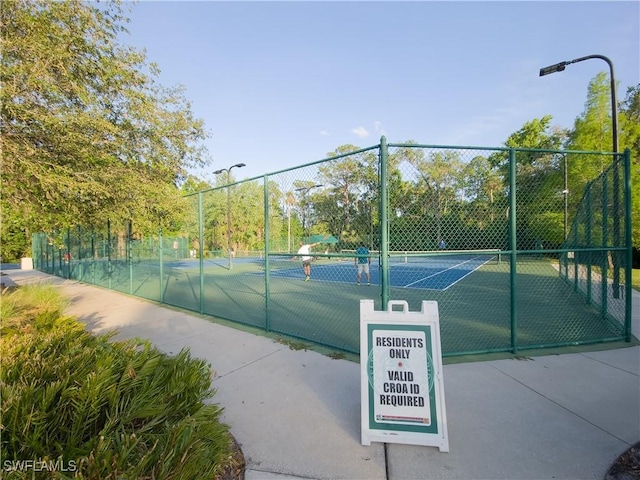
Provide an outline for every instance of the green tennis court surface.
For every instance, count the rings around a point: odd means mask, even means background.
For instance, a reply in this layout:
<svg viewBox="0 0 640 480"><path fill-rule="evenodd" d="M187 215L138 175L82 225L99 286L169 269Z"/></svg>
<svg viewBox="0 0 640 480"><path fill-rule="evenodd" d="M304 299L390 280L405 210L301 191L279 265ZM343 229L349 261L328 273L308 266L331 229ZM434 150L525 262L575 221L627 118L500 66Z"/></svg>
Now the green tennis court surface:
<svg viewBox="0 0 640 480"><path fill-rule="evenodd" d="M304 282L300 261L293 255L270 255L267 259L258 257L234 258L230 270L227 258L203 259L201 271L199 259L174 260L161 263L146 259L127 264L126 260L75 265L73 276L94 284L205 314L355 353L359 351L359 303L361 299L374 299L376 309L382 309L378 258L371 259L372 286L356 285L356 268L352 257L334 258L320 256L313 262L311 282ZM487 252L478 258L459 255L405 258L401 254L390 258L390 299L407 301L412 312L419 310L423 300L437 301L439 305L444 354L450 355L509 350L511 344L512 274L509 256L504 256L501 261ZM520 258L515 280L520 289L515 299L518 310L518 340L520 345L560 345L571 341L578 330L585 339L615 338L621 336L621 324L604 321L597 306L586 304L570 283L560 278L557 267L549 259L532 257ZM269 265L269 275L265 276L265 262Z"/></svg>

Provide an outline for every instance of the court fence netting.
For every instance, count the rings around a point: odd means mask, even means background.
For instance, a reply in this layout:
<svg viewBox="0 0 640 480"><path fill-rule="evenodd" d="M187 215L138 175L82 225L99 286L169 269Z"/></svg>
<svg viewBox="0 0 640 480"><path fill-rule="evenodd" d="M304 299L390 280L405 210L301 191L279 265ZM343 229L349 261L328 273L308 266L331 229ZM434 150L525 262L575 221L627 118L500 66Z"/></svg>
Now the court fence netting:
<svg viewBox="0 0 640 480"><path fill-rule="evenodd" d="M516 353L525 350L634 340L631 334L631 268L632 264L630 152L616 153L387 143L384 136L377 145L353 151L338 151L334 156L243 181L224 182L213 188L184 196L185 220L170 233L160 227L142 230L135 220L91 226L78 219L77 224L58 231L33 235L34 267L44 272L224 319L338 351L359 353L359 300L373 299L377 310L386 310L390 300L405 300L411 310L420 310L423 299L438 301L443 356L500 352ZM298 249L300 242L313 244L310 280L305 281ZM357 262L367 259L370 286L364 272L361 286L356 283Z"/></svg>

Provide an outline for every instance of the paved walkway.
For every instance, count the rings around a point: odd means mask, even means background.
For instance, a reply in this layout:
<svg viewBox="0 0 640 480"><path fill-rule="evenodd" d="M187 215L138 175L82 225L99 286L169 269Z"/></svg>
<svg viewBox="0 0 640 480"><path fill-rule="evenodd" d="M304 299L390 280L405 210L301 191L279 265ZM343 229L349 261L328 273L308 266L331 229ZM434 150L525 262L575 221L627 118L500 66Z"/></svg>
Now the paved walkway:
<svg viewBox="0 0 640 480"><path fill-rule="evenodd" d="M217 373L213 385L217 390L214 401L224 407L224 419L243 451L246 462L246 480L345 479L532 479L602 479L615 459L640 439L640 346L593 352L531 357L525 360L501 360L445 365L443 371L450 452L442 454L437 448L374 443L367 447L360 445L360 369L358 363L332 359L312 351L294 351L270 339L211 322L196 315L160 306L137 298L32 271L6 270L7 275L18 284L45 281L58 285L71 300L67 313L76 316L97 333L118 329L120 338L145 337L170 355L187 346L194 356L208 360ZM640 338L640 294L634 292L633 333Z"/></svg>

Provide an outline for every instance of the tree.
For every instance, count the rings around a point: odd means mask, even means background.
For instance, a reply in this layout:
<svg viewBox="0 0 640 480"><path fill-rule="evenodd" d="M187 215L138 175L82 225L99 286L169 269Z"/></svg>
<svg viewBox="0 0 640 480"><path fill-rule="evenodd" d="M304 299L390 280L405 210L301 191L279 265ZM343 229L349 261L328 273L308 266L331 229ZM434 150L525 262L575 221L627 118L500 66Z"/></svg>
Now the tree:
<svg viewBox="0 0 640 480"><path fill-rule="evenodd" d="M613 151L612 139L611 100L610 82L605 72L601 72L589 82L584 112L574 121L574 127L569 136L567 147L574 150L583 150L605 152Z"/></svg>
<svg viewBox="0 0 640 480"><path fill-rule="evenodd" d="M188 175L185 179L180 186L180 194L185 195L191 194L210 189L211 185L206 181L202 179L192 175Z"/></svg>
<svg viewBox="0 0 640 480"><path fill-rule="evenodd" d="M566 147L573 150L590 150L610 153L613 149L612 142L611 99L610 84L606 72L601 72L592 79L588 87L587 99L584 112L576 119ZM640 181L640 85L628 88L626 97L619 107L618 133L620 150L630 148L632 165L631 171L632 189L632 218L637 218L640 214L640 191L637 187ZM611 164L611 157L607 155L580 156L580 161L569 165L570 178L574 183L572 187L575 191L582 191L586 184L605 171ZM640 226L636 221L632 226L632 243L637 248L640 244Z"/></svg>
<svg viewBox="0 0 640 480"><path fill-rule="evenodd" d="M505 187L497 169L491 167L487 158L483 156L476 156L468 163L463 168L463 177L461 181L463 186L464 196L470 203L469 207L469 218L479 230L484 230L486 226L490 225L495 221L498 216L498 201L504 199Z"/></svg>
<svg viewBox="0 0 640 480"><path fill-rule="evenodd" d="M575 121L566 144L567 148L573 150L604 152L613 152L612 138L611 101L610 83L605 72L600 72L590 82L588 86L587 98L584 111ZM572 161L569 166L569 177L573 183L572 191L582 191L587 183L602 174L611 163L611 157L602 155L580 156L579 161Z"/></svg>
<svg viewBox="0 0 640 480"><path fill-rule="evenodd" d="M463 186L466 197L473 201L481 201L493 204L499 192L503 191L503 184L494 168L492 169L486 157L482 156L477 156L464 166L464 175Z"/></svg>
<svg viewBox="0 0 640 480"><path fill-rule="evenodd" d="M563 142L567 135L566 131L558 127L552 127L551 122L553 117L550 115L546 115L541 118L536 118L525 123L521 129L510 135L504 143L504 147L523 149L531 149L554 150L561 148ZM507 184L508 184L508 152L504 151L492 153L489 157L489 161L492 167L501 167ZM540 169L544 169L544 165L538 165L542 158L540 154L532 152L518 158L519 162L528 166L527 168L536 170Z"/></svg>
<svg viewBox="0 0 640 480"><path fill-rule="evenodd" d="M373 244L374 220L375 216L374 212L377 195L377 158L374 153L367 151L351 154L323 164L318 168L319 178L325 187L324 196L316 202L316 212L320 221L326 224L330 233L341 239L343 243L354 243L366 239ZM343 145L327 155L331 157L338 157L360 149L353 145Z"/></svg>
<svg viewBox="0 0 640 480"><path fill-rule="evenodd" d="M73 0L54 2L43 0L6 0L2 6L1 130L0 145L3 152L2 174L3 193L1 203L3 219L23 228L27 238L35 230L52 230L77 224L94 225L134 218L140 228L155 227L164 219L179 216L181 209L177 187L189 167L204 166L209 161L200 143L206 135L202 121L194 118L181 88L165 88L157 83L158 68L145 62L144 54L117 43L117 35L124 32L125 14L119 2L96 4Z"/></svg>
<svg viewBox="0 0 640 480"><path fill-rule="evenodd" d="M635 86L628 88L625 100L622 103L619 116L620 132L620 145L622 149L629 148L631 152L631 180L633 188L631 193L632 199L632 219L640 219L640 111L640 84ZM636 250L640 249L640 221L635 221L632 225L632 242Z"/></svg>
<svg viewBox="0 0 640 480"><path fill-rule="evenodd" d="M548 217L547 211L562 212L562 197L557 194L562 191L563 167L562 156L552 151L560 149L568 133L563 129L551 126L552 116L548 115L526 122L521 129L509 136L504 145L518 150L516 156L516 176L515 181L517 205L517 227L519 248L535 248L542 243L560 244L563 240L562 235L558 236L557 232L563 232L563 214ZM491 166L499 168L507 191L510 184L509 151L500 151L490 155L488 159Z"/></svg>
<svg viewBox="0 0 640 480"><path fill-rule="evenodd" d="M408 158L408 162L413 166L419 175L418 188L423 187L423 195L419 203L426 205L428 215L433 215L436 229L435 236L436 245L443 241L443 219L451 205L455 201L459 172L462 166L458 152L446 150L429 153L428 160L421 149L417 155L413 155Z"/></svg>

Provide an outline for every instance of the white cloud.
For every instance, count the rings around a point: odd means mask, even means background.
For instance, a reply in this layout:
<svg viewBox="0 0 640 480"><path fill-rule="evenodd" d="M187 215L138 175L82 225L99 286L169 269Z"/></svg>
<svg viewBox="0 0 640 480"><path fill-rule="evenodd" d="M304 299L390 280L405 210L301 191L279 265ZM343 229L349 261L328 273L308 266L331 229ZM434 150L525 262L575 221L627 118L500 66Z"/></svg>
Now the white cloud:
<svg viewBox="0 0 640 480"><path fill-rule="evenodd" d="M361 138L365 138L369 136L369 133L364 127L360 126L359 127L352 129L352 133L353 133L359 137Z"/></svg>
<svg viewBox="0 0 640 480"><path fill-rule="evenodd" d="M322 130L319 132L321 136L328 136L329 134L328 130Z"/></svg>

